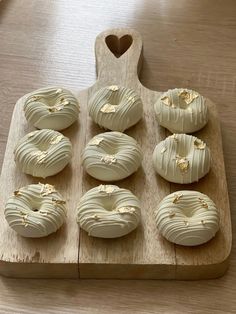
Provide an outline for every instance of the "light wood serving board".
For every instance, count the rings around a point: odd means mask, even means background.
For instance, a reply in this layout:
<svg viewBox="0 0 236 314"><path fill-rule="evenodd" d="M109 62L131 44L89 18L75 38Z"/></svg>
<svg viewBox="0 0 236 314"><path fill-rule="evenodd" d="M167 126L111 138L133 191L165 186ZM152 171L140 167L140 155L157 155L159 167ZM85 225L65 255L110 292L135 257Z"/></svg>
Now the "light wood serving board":
<svg viewBox="0 0 236 314"><path fill-rule="evenodd" d="M81 109L79 122L62 132L72 140L74 154L71 164L56 176L44 180L35 178L24 174L15 166L13 152L15 145L20 138L33 129L27 123L24 117L23 109L19 103L14 108L0 181L0 202L1 206L0 219L1 224L0 233L0 273L5 276L18 277L61 278L113 278L136 279L198 279L215 278L223 275L228 266L229 255L231 250L231 221L222 147L220 125L215 104L209 103L209 121L206 127L194 135L205 141L212 151L212 166L209 174L197 183L189 185L179 185L170 183L155 174L152 164L152 155L155 145L169 135L167 131L158 125L154 115L153 104L161 92L152 91L144 87L138 79L138 73L141 65L142 41L140 36L136 31L129 29L114 29L103 32L97 37L95 47L98 81L90 88L78 94ZM130 189L142 202L142 220L140 226L135 231L124 237L116 239L102 239L90 237L83 230L79 230L76 220L76 206L81 196L89 189L102 183L85 173L81 165L81 153L89 139L96 134L104 131L91 121L88 115L87 104L89 96L101 87L114 84L125 86L136 90L143 100L144 108L143 119L135 126L128 130L127 134L134 137L141 144L144 155L142 166L133 176L114 184ZM171 192L181 189L193 189L206 194L215 202L220 211L220 229L215 238L203 245L196 247L184 247L170 243L159 234L154 221L154 211L160 201ZM66 224L57 232L45 238L37 239L22 238L9 228L4 218L4 204L13 191L22 186L39 181L54 184L67 201L68 215Z"/></svg>

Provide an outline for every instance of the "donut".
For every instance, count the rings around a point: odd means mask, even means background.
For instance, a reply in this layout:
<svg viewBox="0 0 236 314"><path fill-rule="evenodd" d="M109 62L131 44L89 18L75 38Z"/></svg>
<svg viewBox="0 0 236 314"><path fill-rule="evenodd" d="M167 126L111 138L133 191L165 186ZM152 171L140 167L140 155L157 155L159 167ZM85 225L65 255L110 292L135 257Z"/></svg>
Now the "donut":
<svg viewBox="0 0 236 314"><path fill-rule="evenodd" d="M203 141L194 136L185 134L173 134L162 141L156 146L153 155L153 161L154 167L157 173L161 176L168 181L175 183L179 183L186 184L191 183L197 181L208 173L210 169L210 162L211 158L209 149Z"/></svg>
<svg viewBox="0 0 236 314"><path fill-rule="evenodd" d="M45 88L39 89L24 96L18 101L23 104L24 112L27 121L35 127L39 129L47 129L60 130L64 129L68 127L72 124L78 119L79 109L79 105L77 100L73 94L68 90L63 88L55 87L49 87Z"/></svg>
<svg viewBox="0 0 236 314"><path fill-rule="evenodd" d="M101 127L105 128L110 130L123 132L125 130L136 124L141 118L143 113L143 105L141 100L134 90L124 87L113 85L99 89L90 99L88 106L89 114L93 121Z"/></svg>
<svg viewBox="0 0 236 314"><path fill-rule="evenodd" d="M33 176L45 178L49 176L53 176L62 170L69 162L72 156L72 146L70 140L59 132L52 130L42 129L44 130L37 130L27 134L20 140L16 147L14 151L16 165L25 173Z"/></svg>
<svg viewBox="0 0 236 314"><path fill-rule="evenodd" d="M208 100L201 95L195 91L187 89L181 89L175 88L168 91L162 94L154 104L154 108L156 115L158 123L162 126L166 128L173 133L191 133L195 132L199 130L205 126L208 120L208 113L207 104Z"/></svg>
<svg viewBox="0 0 236 314"><path fill-rule="evenodd" d="M106 181L115 181L123 179L127 177L136 171L140 167L142 160L142 153L141 148L135 139L123 133L113 131L115 132L107 132L99 134L92 138L87 145L84 150L82 156L82 162L83 166L88 174L99 180Z"/></svg>
<svg viewBox="0 0 236 314"><path fill-rule="evenodd" d="M176 244L187 246L196 246L207 242L214 237L219 228L219 213L213 201L207 196L199 192L183 190L170 194L163 199L155 212L155 216L157 227L162 236L166 238L167 240Z"/></svg>
<svg viewBox="0 0 236 314"><path fill-rule="evenodd" d="M54 186L47 184L40 184L33 184L25 186L15 191L13 195L8 200L5 206L5 218L11 228L23 237L35 238L44 237L58 230L66 220L66 213L65 202L60 194L56 191Z"/></svg>
<svg viewBox="0 0 236 314"><path fill-rule="evenodd" d="M123 236L134 230L138 225L140 221L140 203L137 197L128 190L114 185L101 185L91 189L86 193L82 197L77 208L77 221L82 229L84 229L90 236L104 238L115 238Z"/></svg>

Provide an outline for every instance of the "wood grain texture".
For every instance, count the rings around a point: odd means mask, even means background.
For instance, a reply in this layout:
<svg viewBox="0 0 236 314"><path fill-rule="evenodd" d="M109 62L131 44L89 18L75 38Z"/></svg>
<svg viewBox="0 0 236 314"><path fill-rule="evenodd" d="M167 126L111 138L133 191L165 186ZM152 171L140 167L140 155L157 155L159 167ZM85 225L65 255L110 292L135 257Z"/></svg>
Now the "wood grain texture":
<svg viewBox="0 0 236 314"><path fill-rule="evenodd" d="M13 106L18 98L27 92L46 85L61 84L73 89L81 90L93 84L95 79L93 46L96 35L105 29L113 27L133 27L141 33L145 46L145 56L141 77L142 83L152 89L159 90L184 86L195 89L211 99L217 104L222 128L224 153L233 225L236 221L235 210L236 195L235 140L236 127L235 123L236 117L235 105L236 99L235 75L236 71L235 40L236 23L235 19L236 5L234 0L210 0L188 1L160 0L100 1L92 0L88 2L74 0L69 2L62 0L53 1L3 0L0 5L0 40L1 44L0 55L1 78L0 83L1 109L0 138L0 155L3 159ZM0 299L0 311L16 313L113 313L217 313L235 313L236 305L235 295L236 277L236 253L234 240L229 270L225 276L216 280L195 282L167 281L106 281L82 280L78 281L64 280L20 280L1 278L0 283L1 294ZM232 233L235 239L235 227Z"/></svg>

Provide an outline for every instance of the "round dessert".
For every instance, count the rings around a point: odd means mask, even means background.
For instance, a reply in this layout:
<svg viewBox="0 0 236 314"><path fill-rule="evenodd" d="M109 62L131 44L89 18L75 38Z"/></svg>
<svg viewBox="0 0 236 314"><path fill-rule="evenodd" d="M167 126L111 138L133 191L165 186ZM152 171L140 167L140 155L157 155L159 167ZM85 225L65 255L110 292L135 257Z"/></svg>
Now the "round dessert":
<svg viewBox="0 0 236 314"><path fill-rule="evenodd" d="M161 95L154 105L155 110L157 119L160 125L166 128L173 133L191 133L199 130L205 126L208 120L208 115L207 102L208 100L195 91L187 89L179 89L175 89L169 90Z"/></svg>
<svg viewBox="0 0 236 314"><path fill-rule="evenodd" d="M47 129L60 130L64 129L68 127L72 124L78 119L79 109L79 105L77 100L73 94L68 90L63 88L53 87L39 89L22 97L18 102L23 103L24 108L25 116L28 122L34 126L39 129Z"/></svg>
<svg viewBox="0 0 236 314"><path fill-rule="evenodd" d="M12 229L22 236L25 237L37 238L46 236L58 230L66 220L66 213L65 202L60 194L55 189L53 185L38 183L40 184L33 184L23 187L13 193L15 194L8 199L5 208L5 218Z"/></svg>
<svg viewBox="0 0 236 314"><path fill-rule="evenodd" d="M208 196L196 191L188 191L179 191L166 196L161 202L155 212L155 216L158 229L162 235L164 237L171 242L182 245L189 246L194 246L202 244L208 241L214 237L219 228L219 213L214 203Z"/></svg>
<svg viewBox="0 0 236 314"><path fill-rule="evenodd" d="M140 167L142 159L142 153L141 148L138 144L135 139L123 133L119 132L105 132L97 135L91 139L85 148L82 155L82 159L83 165L87 172L89 174L95 178L104 181L115 181L123 179L127 177L136 171Z"/></svg>
<svg viewBox="0 0 236 314"><path fill-rule="evenodd" d="M70 140L66 137L57 131L44 129L45 130L37 130L30 133L24 136L19 142L16 147L14 151L15 161L18 166L24 173L32 175L32 176L45 178L49 176L53 176L62 170L69 162L72 156L72 146Z"/></svg>
<svg viewBox="0 0 236 314"><path fill-rule="evenodd" d="M93 95L89 101L88 107L89 109L89 114L92 119L96 123L100 126L110 130L123 132L125 130L136 124L141 118L143 113L143 105L141 100L134 90L124 87L112 85L100 89Z"/></svg>
<svg viewBox="0 0 236 314"><path fill-rule="evenodd" d="M104 238L115 238L123 236L134 230L138 225L140 221L140 202L137 197L128 190L114 185L101 185L90 190L85 194L84 194L79 203L77 210L77 220L81 228L88 232L89 236Z"/></svg>
<svg viewBox="0 0 236 314"><path fill-rule="evenodd" d="M191 183L197 181L208 173L210 169L210 162L211 158L209 149L203 141L194 136L183 134L173 134L162 141L157 145L154 151L153 156L153 161L154 167L157 173L168 181L176 183L180 183L184 184Z"/></svg>

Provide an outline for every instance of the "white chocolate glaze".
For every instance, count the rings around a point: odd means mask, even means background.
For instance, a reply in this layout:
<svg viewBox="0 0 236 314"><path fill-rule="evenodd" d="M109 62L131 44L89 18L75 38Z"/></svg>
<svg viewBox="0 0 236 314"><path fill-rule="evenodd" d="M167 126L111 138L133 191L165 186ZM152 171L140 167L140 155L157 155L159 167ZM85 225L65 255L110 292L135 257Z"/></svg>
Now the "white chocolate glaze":
<svg viewBox="0 0 236 314"><path fill-rule="evenodd" d="M89 114L95 123L96 123L100 126L110 130L123 132L125 129L129 128L137 123L141 119L143 112L143 105L141 100L134 90L124 87L113 85L99 89L90 99L88 107L89 109Z"/></svg>
<svg viewBox="0 0 236 314"><path fill-rule="evenodd" d="M156 147L153 154L153 161L154 167L157 173L167 180L171 182L178 183L191 183L197 181L208 173L210 169L210 163L211 159L210 154L210 150L203 141L194 136L183 134L175 134L168 137L164 140L159 143Z"/></svg>
<svg viewBox="0 0 236 314"><path fill-rule="evenodd" d="M138 144L135 139L123 133L119 132L106 132L97 135L91 139L84 150L82 157L83 166L88 173L95 178L100 180L107 181L114 181L123 179L127 177L136 171L140 167L142 159L142 153L141 148Z"/></svg>
<svg viewBox="0 0 236 314"><path fill-rule="evenodd" d="M155 212L155 217L158 229L162 235L164 237L171 242L182 245L189 246L194 246L202 244L214 237L219 228L219 213L214 203L208 196L196 191L188 191L184 190L173 193L165 197L161 202Z"/></svg>
<svg viewBox="0 0 236 314"><path fill-rule="evenodd" d="M16 191L14 193L8 200L5 207L5 217L10 227L19 234L24 237L38 238L46 236L58 230L64 222L66 218L66 213L65 202L60 194L55 189L53 185L38 183L40 184L33 184L23 187Z"/></svg>
<svg viewBox="0 0 236 314"><path fill-rule="evenodd" d="M140 203L137 197L128 190L114 185L101 185L90 190L84 194L79 203L77 210L77 220L81 228L88 232L90 236L105 238L114 238L123 236L131 232L138 226L140 219Z"/></svg>
<svg viewBox="0 0 236 314"><path fill-rule="evenodd" d="M47 129L60 130L64 129L68 127L72 124L78 119L79 109L79 105L77 100L73 94L68 90L63 88L57 87L49 87L45 88L39 89L24 96L18 101L23 103L24 108L25 116L28 122L34 126L39 129Z"/></svg>
<svg viewBox="0 0 236 314"><path fill-rule="evenodd" d="M160 96L154 105L155 110L157 119L160 125L166 128L173 133L191 133L199 130L205 126L208 120L208 115L207 102L208 100L195 91L187 89L179 89L175 88L164 93Z"/></svg>
<svg viewBox="0 0 236 314"><path fill-rule="evenodd" d="M52 130L43 129L34 131L24 136L19 142L16 147L14 151L16 165L25 173L33 176L45 178L56 174L62 170L69 162L72 156L72 146L70 140L59 132Z"/></svg>

